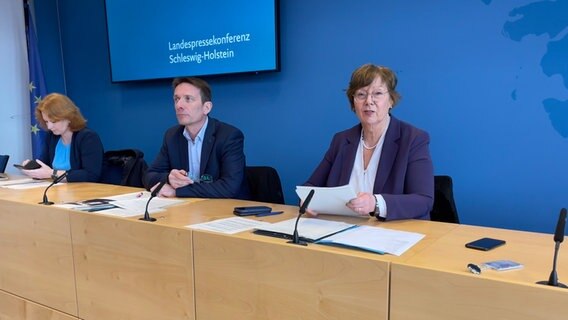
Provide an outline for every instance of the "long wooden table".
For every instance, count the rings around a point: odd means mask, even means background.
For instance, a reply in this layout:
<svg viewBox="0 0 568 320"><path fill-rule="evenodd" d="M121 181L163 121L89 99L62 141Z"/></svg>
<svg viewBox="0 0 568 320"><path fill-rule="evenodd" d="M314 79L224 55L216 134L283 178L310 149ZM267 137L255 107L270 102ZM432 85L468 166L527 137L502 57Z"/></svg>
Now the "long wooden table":
<svg viewBox="0 0 568 320"><path fill-rule="evenodd" d="M44 189L10 190L0 187L0 310L0 319L335 319L469 319L475 317L502 319L556 319L567 311L562 302L568 298L568 290L536 285L535 281L547 279L551 269L553 246L551 235L422 221L401 221L381 223L373 219L335 218L343 221L422 233L427 236L400 257L312 244L306 247L289 244L284 240L245 232L230 235L191 230L185 226L233 216L233 207L260 203L228 199L192 200L152 216L159 218L155 223L141 222L137 218L121 218L38 205ZM49 199L57 202L76 201L133 192L139 189L99 184L78 183L57 186L49 190ZM503 272L485 271L480 277L469 273L465 265L471 262L479 263L493 259L513 259L525 264L524 270ZM490 236L507 240L507 245L489 252L474 251L463 247L465 243L483 236ZM285 211L282 215L257 218L270 222L296 218L298 207L268 204L276 210ZM558 272L561 280L568 275L568 256L561 251Z"/></svg>

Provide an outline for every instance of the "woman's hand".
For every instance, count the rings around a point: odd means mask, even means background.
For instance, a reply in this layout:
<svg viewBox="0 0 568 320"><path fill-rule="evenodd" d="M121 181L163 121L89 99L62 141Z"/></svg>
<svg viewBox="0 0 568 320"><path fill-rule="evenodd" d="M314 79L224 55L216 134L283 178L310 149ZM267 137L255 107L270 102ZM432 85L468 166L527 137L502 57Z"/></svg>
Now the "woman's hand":
<svg viewBox="0 0 568 320"><path fill-rule="evenodd" d="M318 216L318 212L314 211L310 209L306 209L305 213L306 217L310 218L314 218Z"/></svg>
<svg viewBox="0 0 568 320"><path fill-rule="evenodd" d="M349 208L359 215L362 216L368 216L370 212L375 212L376 200L373 194L366 192L359 192L356 198L350 200L346 205Z"/></svg>
<svg viewBox="0 0 568 320"><path fill-rule="evenodd" d="M37 179L46 179L51 178L53 171L53 169L38 159L36 161L41 167L37 169L29 170L24 169L20 170L26 175L32 178ZM23 165L27 164L30 160L26 160L21 164Z"/></svg>

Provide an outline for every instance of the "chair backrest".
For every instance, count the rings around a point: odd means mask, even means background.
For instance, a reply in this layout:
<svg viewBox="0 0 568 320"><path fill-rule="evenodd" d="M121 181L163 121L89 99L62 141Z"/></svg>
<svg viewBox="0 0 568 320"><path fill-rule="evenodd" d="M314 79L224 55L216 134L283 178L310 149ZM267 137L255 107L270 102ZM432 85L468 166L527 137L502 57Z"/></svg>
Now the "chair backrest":
<svg viewBox="0 0 568 320"><path fill-rule="evenodd" d="M0 173L4 173L9 159L9 155L0 155Z"/></svg>
<svg viewBox="0 0 568 320"><path fill-rule="evenodd" d="M144 159L144 154L142 151L135 149L125 149L119 150L108 151L104 153L103 171L100 182L111 184L138 187L144 187L144 176L148 167L147 163Z"/></svg>
<svg viewBox="0 0 568 320"><path fill-rule="evenodd" d="M255 201L266 202L280 204L284 204L284 197L281 184L281 181L277 172L274 168L266 166L253 166L245 168L245 177L248 183L251 199Z"/></svg>
<svg viewBox="0 0 568 320"><path fill-rule="evenodd" d="M433 208L430 214L432 221L448 222L453 223L459 223L459 218L454 199L453 190L453 182L451 177L446 175L439 175L434 177L435 187L435 191Z"/></svg>

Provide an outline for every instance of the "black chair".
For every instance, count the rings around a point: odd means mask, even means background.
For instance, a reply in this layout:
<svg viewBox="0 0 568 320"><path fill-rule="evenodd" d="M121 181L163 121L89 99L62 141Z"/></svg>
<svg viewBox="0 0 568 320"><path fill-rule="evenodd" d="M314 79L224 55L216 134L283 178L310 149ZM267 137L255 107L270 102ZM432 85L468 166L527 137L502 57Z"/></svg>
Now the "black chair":
<svg viewBox="0 0 568 320"><path fill-rule="evenodd" d="M103 157L103 170L100 182L110 184L138 187L144 187L144 176L148 167L147 163L144 159L144 154L142 151L135 149L125 149L121 150L106 151Z"/></svg>
<svg viewBox="0 0 568 320"><path fill-rule="evenodd" d="M281 181L277 172L274 168L266 166L251 166L245 168L245 178L248 183L251 200L279 204L284 204L284 198L281 183Z"/></svg>
<svg viewBox="0 0 568 320"><path fill-rule="evenodd" d="M0 155L0 173L4 173L9 159L9 155Z"/></svg>
<svg viewBox="0 0 568 320"><path fill-rule="evenodd" d="M435 189L433 209L430 214L432 221L455 223L459 224L459 218L454 199L453 190L453 182L451 177L446 175L439 175L434 177Z"/></svg>

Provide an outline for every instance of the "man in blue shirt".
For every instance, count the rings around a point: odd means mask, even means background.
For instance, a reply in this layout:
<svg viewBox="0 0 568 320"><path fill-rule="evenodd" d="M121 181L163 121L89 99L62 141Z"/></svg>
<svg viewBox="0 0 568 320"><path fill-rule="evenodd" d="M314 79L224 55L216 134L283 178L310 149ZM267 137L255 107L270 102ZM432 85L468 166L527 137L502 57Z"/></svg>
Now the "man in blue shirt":
<svg viewBox="0 0 568 320"><path fill-rule="evenodd" d="M198 78L177 78L173 80L175 110L179 125L174 126L166 131L161 149L155 160L147 171L145 179L147 189L152 189L161 181L167 182L157 195L165 197L235 198L247 198L248 190L244 177L245 171L244 136L239 129L208 116L213 106L211 99L211 89L207 82Z"/></svg>

